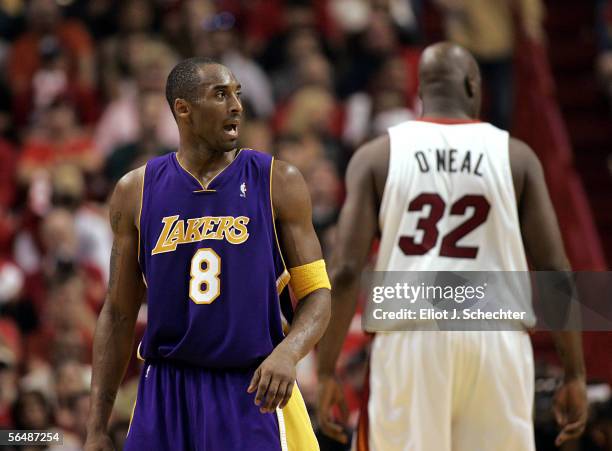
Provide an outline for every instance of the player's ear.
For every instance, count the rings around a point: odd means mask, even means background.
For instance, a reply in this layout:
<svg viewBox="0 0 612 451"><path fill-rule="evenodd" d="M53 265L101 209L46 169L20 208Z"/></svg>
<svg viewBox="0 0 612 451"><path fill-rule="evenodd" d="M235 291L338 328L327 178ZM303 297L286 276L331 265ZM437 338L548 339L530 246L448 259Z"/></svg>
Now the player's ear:
<svg viewBox="0 0 612 451"><path fill-rule="evenodd" d="M475 90L473 84L473 79L472 81L468 75L464 79L464 86L467 94L469 98L473 98L475 94Z"/></svg>
<svg viewBox="0 0 612 451"><path fill-rule="evenodd" d="M185 117L189 115L190 111L190 107L189 103L185 100L181 98L176 98L174 104L174 112L177 117Z"/></svg>

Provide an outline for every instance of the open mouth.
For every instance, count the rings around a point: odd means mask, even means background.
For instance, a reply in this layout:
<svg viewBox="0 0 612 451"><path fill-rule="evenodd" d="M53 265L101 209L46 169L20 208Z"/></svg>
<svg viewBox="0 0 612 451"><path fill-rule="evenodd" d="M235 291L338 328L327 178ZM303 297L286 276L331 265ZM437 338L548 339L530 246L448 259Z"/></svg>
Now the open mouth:
<svg viewBox="0 0 612 451"><path fill-rule="evenodd" d="M238 124L227 124L223 126L224 131L229 135L230 135L233 137L237 137L238 133Z"/></svg>

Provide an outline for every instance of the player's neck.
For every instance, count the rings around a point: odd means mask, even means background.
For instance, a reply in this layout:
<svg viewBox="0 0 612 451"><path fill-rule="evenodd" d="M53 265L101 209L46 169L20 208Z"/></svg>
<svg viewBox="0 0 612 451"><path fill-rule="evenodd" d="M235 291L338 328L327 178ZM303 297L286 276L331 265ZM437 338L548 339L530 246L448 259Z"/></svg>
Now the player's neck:
<svg viewBox="0 0 612 451"><path fill-rule="evenodd" d="M436 119L447 119L468 120L472 120L476 119L473 115L468 112L464 107L450 104L447 100L436 101L431 99L430 101L424 102L422 117Z"/></svg>
<svg viewBox="0 0 612 451"><path fill-rule="evenodd" d="M204 183L206 183L211 174L215 174L223 169L233 161L237 154L237 149L228 152L222 151L215 151L202 147L183 146L182 143L176 155L179 162L184 168L194 175Z"/></svg>

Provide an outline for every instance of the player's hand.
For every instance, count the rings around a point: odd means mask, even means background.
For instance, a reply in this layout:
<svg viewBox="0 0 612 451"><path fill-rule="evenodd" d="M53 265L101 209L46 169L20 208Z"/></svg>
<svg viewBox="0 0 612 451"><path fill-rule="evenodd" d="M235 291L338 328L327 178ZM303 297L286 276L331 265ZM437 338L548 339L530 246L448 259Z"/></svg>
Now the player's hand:
<svg viewBox="0 0 612 451"><path fill-rule="evenodd" d="M88 433L86 441L84 447L84 451L115 451L115 448L109 435L103 431L99 433Z"/></svg>
<svg viewBox="0 0 612 451"><path fill-rule="evenodd" d="M555 395L553 410L556 420L561 430L555 441L556 446L561 446L564 442L578 438L584 431L588 415L588 404L586 396L586 386L584 378L576 378L564 382Z"/></svg>
<svg viewBox="0 0 612 451"><path fill-rule="evenodd" d="M293 354L279 345L274 350L261 364L256 370L247 390L248 393L253 393L256 389L255 404L260 406L260 412L265 413L274 412L277 407L284 408L290 399L296 378L296 366L297 362Z"/></svg>
<svg viewBox="0 0 612 451"><path fill-rule="evenodd" d="M348 409L341 384L334 375L328 376L319 376L317 411L318 424L324 434L344 444L348 443L348 437L343 426L348 421ZM333 416L333 410L334 406L339 406L341 425L334 421Z"/></svg>

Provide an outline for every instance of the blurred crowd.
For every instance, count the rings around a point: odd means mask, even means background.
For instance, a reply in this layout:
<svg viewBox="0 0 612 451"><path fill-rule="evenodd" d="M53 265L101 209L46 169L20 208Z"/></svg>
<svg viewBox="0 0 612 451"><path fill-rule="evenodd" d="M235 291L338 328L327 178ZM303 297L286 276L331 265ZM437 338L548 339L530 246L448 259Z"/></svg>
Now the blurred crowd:
<svg viewBox="0 0 612 451"><path fill-rule="evenodd" d="M360 144L399 122L419 116L417 65L421 47L431 40L424 25L437 16L440 33L470 49L480 61L487 90L486 118L508 129L512 110L512 64L518 12L520 30L536 41L543 39L541 1L494 2L483 0L120 0L15 0L0 2L0 303L0 426L24 429L57 428L65 432L64 449L81 449L88 402L92 339L97 315L104 301L112 236L107 221L106 201L117 179L154 156L177 150L178 131L165 98L165 78L175 63L189 56L209 56L228 66L242 84L246 118L240 134L241 146L268 152L296 166L306 178L313 201L313 220L327 257L334 239L334 227L343 197L343 174L352 153ZM354 420L363 380L366 342L357 317L341 361ZM119 448L125 435L136 390L138 363L132 361L113 416L112 429ZM307 401L313 400L315 387L312 358L301 363L301 382ZM137 330L142 334L146 318L145 308Z"/></svg>
<svg viewBox="0 0 612 451"><path fill-rule="evenodd" d="M597 0L596 5L596 24L598 51L596 63L596 71L600 84L602 90L606 97L611 113L612 111L612 1L608 0ZM612 177L612 152L608 157L608 171Z"/></svg>

